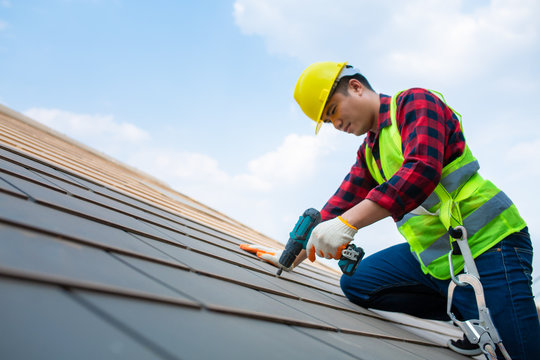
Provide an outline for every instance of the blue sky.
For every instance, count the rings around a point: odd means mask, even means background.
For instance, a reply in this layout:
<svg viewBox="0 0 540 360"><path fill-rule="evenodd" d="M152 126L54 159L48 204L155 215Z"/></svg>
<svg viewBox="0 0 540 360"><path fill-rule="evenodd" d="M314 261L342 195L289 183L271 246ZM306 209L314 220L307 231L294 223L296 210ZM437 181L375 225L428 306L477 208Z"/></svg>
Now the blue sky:
<svg viewBox="0 0 540 360"><path fill-rule="evenodd" d="M321 208L355 161L355 152L362 139L326 128L315 138L311 121L304 117L292 98L295 81L307 64L322 60L347 61L362 70L377 91L389 94L415 85L442 91L450 104L463 115L464 127L470 147L481 163L481 174L496 183L514 200L530 227L534 245L540 248L539 187L540 117L537 110L539 88L540 38L540 4L534 0L424 0L396 1L339 0L331 1L313 0L162 1L74 0L24 1L0 0L0 102L119 160L151 174L180 191L284 243L299 214L307 207ZM359 232L355 240L368 254L401 241L391 221L387 220ZM540 267L538 255L534 265Z"/></svg>

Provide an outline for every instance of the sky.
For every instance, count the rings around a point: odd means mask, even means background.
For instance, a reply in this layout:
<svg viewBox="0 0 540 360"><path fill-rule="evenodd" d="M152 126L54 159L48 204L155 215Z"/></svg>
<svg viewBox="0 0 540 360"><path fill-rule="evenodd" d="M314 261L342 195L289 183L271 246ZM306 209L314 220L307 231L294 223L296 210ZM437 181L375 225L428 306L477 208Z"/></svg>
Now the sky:
<svg viewBox="0 0 540 360"><path fill-rule="evenodd" d="M346 61L361 70L378 93L391 94L410 87L422 87L441 91L450 105L463 115L463 125L469 146L481 163L480 173L505 191L512 199L529 225L534 247L540 248L540 218L537 210L540 203L540 119L537 96L540 91L540 2L533 0L332 0L141 1L137 0L0 0L0 103L161 180L181 192L283 243L302 212L309 207L320 209L337 188L354 162L363 137L340 133L328 126L315 136L314 123L303 114L292 98L296 79L309 64L318 61ZM369 254L403 241L390 218L359 231L354 240ZM540 255L535 257L533 278L540 277ZM540 279L535 285L534 292L540 297Z"/></svg>

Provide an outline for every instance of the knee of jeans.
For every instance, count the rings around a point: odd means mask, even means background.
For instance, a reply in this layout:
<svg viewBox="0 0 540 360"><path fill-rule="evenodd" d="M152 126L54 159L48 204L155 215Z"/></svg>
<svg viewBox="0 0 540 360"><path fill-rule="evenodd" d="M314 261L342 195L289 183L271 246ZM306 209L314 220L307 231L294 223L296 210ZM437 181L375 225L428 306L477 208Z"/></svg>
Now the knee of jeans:
<svg viewBox="0 0 540 360"><path fill-rule="evenodd" d="M342 275L340 281L340 285L343 292L348 299L352 302L358 305L362 306L367 307L368 303L368 296L361 293L361 289L354 285L354 277L352 276Z"/></svg>

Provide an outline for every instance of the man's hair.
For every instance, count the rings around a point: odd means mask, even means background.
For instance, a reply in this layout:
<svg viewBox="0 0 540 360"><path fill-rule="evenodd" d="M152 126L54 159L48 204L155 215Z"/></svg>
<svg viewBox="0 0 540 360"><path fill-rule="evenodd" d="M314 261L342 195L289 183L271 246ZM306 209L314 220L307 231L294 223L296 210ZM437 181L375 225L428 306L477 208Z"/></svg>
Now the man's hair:
<svg viewBox="0 0 540 360"><path fill-rule="evenodd" d="M345 76L339 80L334 92L335 93L339 92L345 95L348 95L348 86L350 79L355 79L359 81L363 86L370 90L374 92L374 91L367 79L361 74L358 73L351 76Z"/></svg>

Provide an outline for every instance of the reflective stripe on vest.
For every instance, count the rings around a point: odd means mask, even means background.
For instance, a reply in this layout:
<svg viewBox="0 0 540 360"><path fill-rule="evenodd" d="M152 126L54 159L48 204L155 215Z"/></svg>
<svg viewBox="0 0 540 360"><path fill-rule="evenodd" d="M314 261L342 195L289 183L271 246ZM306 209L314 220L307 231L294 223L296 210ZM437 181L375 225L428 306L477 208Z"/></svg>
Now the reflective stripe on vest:
<svg viewBox="0 0 540 360"><path fill-rule="evenodd" d="M497 216L513 204L511 200L504 192L500 191L499 193L490 199L471 214L467 218L463 219L463 226L467 229L467 233L469 237L473 236L482 228ZM418 255L424 265L428 266L436 259L447 254L451 250L449 234L447 232L422 252Z"/></svg>

